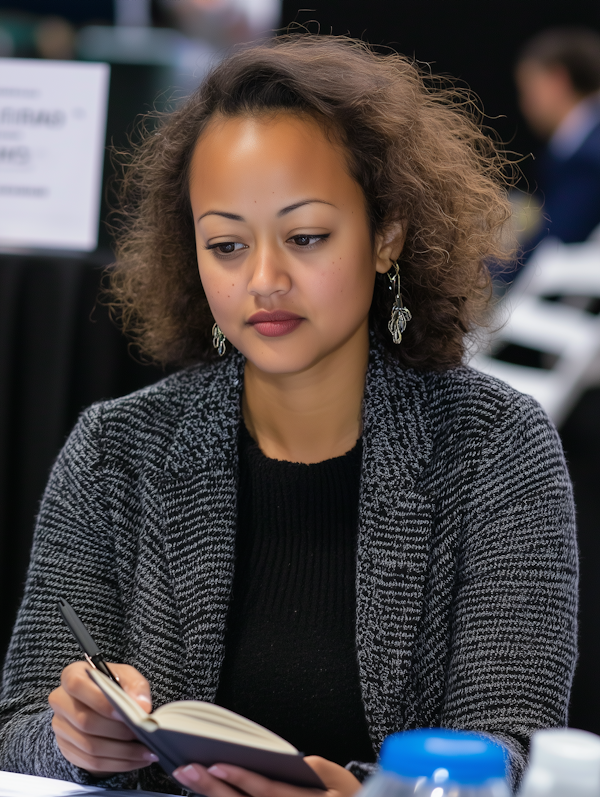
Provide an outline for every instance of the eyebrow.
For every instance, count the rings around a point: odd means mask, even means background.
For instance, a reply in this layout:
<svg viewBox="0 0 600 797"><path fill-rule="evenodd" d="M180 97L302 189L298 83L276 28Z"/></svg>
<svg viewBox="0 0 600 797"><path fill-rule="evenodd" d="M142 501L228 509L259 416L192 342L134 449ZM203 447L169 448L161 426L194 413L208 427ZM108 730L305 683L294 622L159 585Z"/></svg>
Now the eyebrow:
<svg viewBox="0 0 600 797"><path fill-rule="evenodd" d="M324 204L335 207L332 203L319 199L306 199L285 207L277 213L277 217L282 217L295 210L305 205L316 203ZM216 215L230 220L244 222L245 220L241 215L215 210L209 210L200 216L197 220L197 222L210 215Z"/></svg>
<svg viewBox="0 0 600 797"><path fill-rule="evenodd" d="M277 215L278 217L282 217L302 206L309 204L316 203L325 204L334 207L332 203L319 199L307 199L286 207L279 211Z"/></svg>

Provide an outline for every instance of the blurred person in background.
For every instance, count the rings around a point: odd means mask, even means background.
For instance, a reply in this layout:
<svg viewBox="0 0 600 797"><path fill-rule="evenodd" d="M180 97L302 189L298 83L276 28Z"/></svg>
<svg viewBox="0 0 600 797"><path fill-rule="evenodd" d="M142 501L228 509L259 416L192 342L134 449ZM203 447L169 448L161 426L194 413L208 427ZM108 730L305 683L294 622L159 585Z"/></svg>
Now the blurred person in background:
<svg viewBox="0 0 600 797"><path fill-rule="evenodd" d="M182 70L189 78L184 87L190 91L196 88L210 64L223 56L225 50L234 45L269 37L280 24L281 0L93 0L83 5L72 0L16 0L6 4L0 1L0 57L14 57L97 60L119 63L174 67L178 73Z"/></svg>
<svg viewBox="0 0 600 797"><path fill-rule="evenodd" d="M536 223L522 242L525 257L546 237L551 236L565 243L585 242L600 224L600 35L589 28L564 28L546 29L527 42L519 56L515 73L521 111L534 133L547 143L537 162L535 189L542 210Z"/></svg>
<svg viewBox="0 0 600 797"><path fill-rule="evenodd" d="M277 26L281 13L280 0L157 0L157 7L163 12L170 24L180 30L192 39L207 39L214 44L227 47L237 43L251 41L273 33L273 28Z"/></svg>

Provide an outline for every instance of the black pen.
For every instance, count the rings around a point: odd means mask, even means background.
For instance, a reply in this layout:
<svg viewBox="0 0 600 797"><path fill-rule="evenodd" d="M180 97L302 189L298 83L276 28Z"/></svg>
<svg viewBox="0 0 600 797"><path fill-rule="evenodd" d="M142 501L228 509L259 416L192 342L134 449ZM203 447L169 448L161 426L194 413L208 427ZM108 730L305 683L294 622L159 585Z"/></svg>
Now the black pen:
<svg viewBox="0 0 600 797"><path fill-rule="evenodd" d="M82 622L68 602L63 598L58 598L58 605L62 618L80 646L86 660L92 668L96 669L103 673L119 686L121 686L117 678L110 670L103 658L97 645Z"/></svg>

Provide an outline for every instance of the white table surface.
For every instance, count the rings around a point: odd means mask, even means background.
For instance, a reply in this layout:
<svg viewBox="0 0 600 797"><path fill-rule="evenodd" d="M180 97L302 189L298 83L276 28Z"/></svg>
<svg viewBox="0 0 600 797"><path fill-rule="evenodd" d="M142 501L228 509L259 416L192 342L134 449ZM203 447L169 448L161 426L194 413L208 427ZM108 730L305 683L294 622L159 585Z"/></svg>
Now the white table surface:
<svg viewBox="0 0 600 797"><path fill-rule="evenodd" d="M89 797L103 795L113 797L160 797L159 793L136 790L106 790L101 788L81 785L70 782L22 774L0 771L0 797Z"/></svg>

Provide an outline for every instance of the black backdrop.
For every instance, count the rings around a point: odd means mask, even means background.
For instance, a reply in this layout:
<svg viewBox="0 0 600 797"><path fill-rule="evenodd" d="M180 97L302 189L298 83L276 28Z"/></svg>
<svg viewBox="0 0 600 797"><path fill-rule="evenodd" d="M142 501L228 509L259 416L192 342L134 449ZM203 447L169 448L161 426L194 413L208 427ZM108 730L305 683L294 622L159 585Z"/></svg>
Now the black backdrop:
<svg viewBox="0 0 600 797"><path fill-rule="evenodd" d="M163 376L158 369L141 365L129 356L126 343L109 320L106 308L96 303L103 264L111 260L106 231L101 229L101 250L88 257L0 256L0 652L2 658L21 593L35 513L51 464L81 409L99 399L125 394ZM319 21L322 32L348 33L378 44L388 44L423 61L431 61L435 72L449 73L468 83L481 97L495 129L522 154L536 147L518 116L511 78L514 57L523 41L540 28L552 24L589 24L600 30L600 5L589 2L572 3L512 0L488 4L466 0L460 3L374 0L367 4L356 0L318 2L308 11L300 11L297 2L283 0L282 23ZM596 574L600 560L600 479L600 390L586 395L562 431L574 483L578 508L582 562L581 654L573 692L570 724L600 733L600 680L597 675L600 646L598 630L600 582ZM160 72L143 67L113 66L107 138L121 146L136 114L149 108L162 85ZM60 11L67 14L69 2L63 0ZM45 10L52 12L52 0L45 0Z"/></svg>
<svg viewBox="0 0 600 797"><path fill-rule="evenodd" d="M471 88L482 100L489 124L517 153L526 154L536 149L537 144L528 131L518 111L512 76L515 59L525 41L544 27L559 25L588 25L600 31L600 4L594 0L577 0L571 3L555 0L492 0L485 2L478 0L368 0L319 0L302 7L297 0L283 0L282 26L295 21L322 32L357 37L378 45L391 45L394 49L431 66L433 73L450 75ZM527 160L523 165L526 176L532 177L531 160Z"/></svg>
<svg viewBox="0 0 600 797"><path fill-rule="evenodd" d="M0 260L0 608L0 654L2 658L21 594L29 553L34 518L52 463L81 410L95 401L128 393L162 377L162 371L138 363L130 357L126 341L109 319L106 307L96 304L103 270L97 259L78 259L2 256Z"/></svg>

